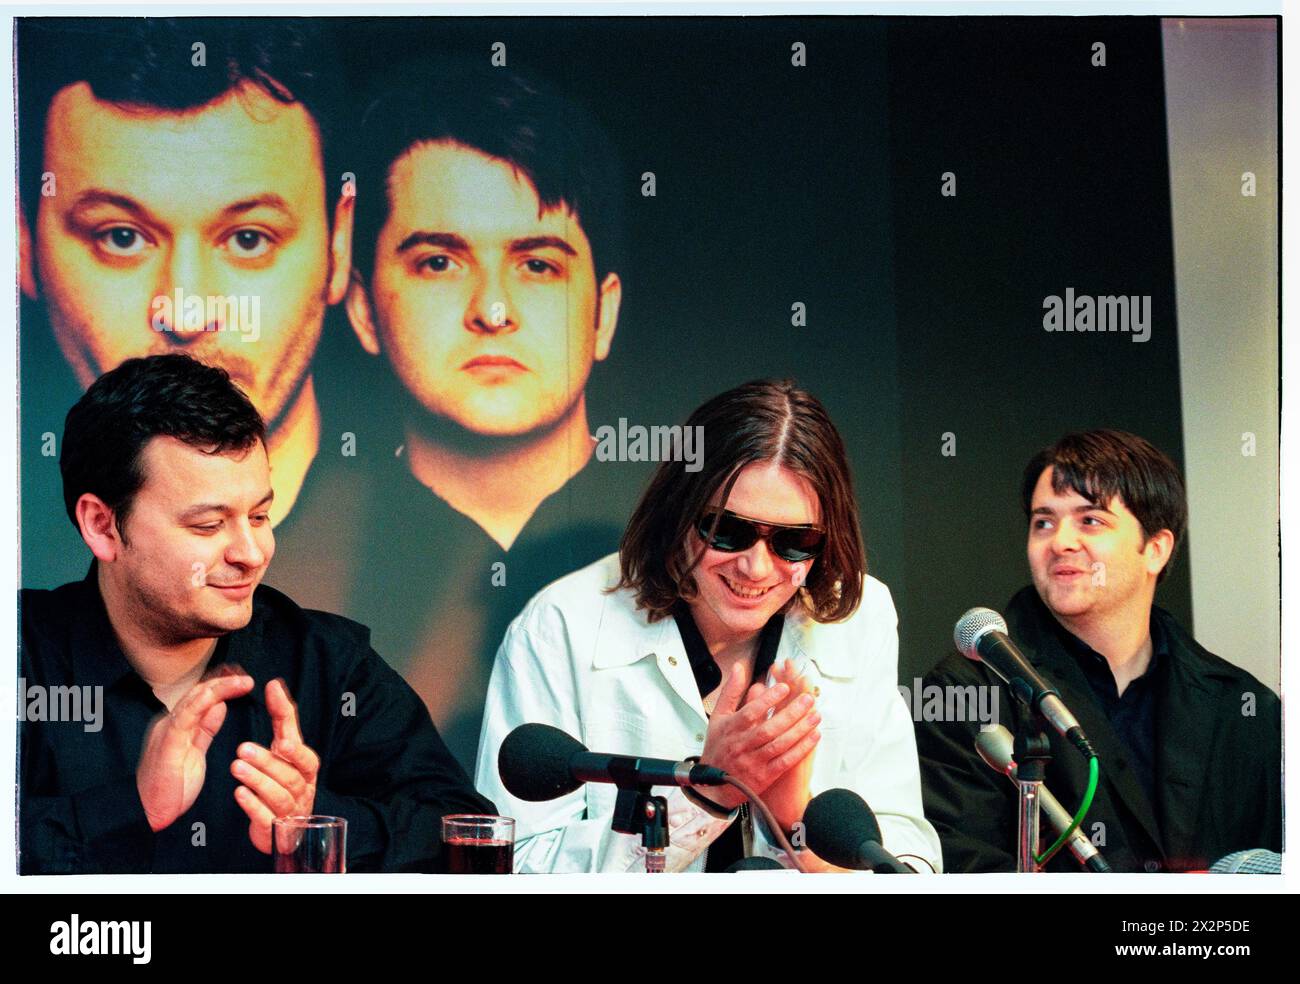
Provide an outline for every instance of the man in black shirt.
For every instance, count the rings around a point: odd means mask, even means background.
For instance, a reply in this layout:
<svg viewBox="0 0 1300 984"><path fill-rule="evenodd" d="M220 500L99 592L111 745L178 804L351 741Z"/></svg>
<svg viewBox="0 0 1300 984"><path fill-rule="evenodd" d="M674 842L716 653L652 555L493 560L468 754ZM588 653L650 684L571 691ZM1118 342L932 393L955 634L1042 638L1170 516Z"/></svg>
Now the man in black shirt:
<svg viewBox="0 0 1300 984"><path fill-rule="evenodd" d="M368 630L341 617L301 609L281 593L260 584L276 549L267 514L273 496L261 417L223 371L178 354L128 360L96 381L68 414L60 461L67 512L94 555L86 580L49 591L21 591L22 689L20 868L25 873L270 871L270 826L277 815L324 813L347 819L350 870L435 870L439 852L441 815L458 812L493 812L446 750L417 696L370 648Z"/></svg>
<svg viewBox="0 0 1300 984"><path fill-rule="evenodd" d="M1186 531L1187 507L1183 481L1172 461L1139 436L1103 429L1067 436L1032 459L1023 476L1022 503L1029 522L1027 554L1034 584L1015 595L1005 612L1010 635L1072 710L1097 751L1101 779L1082 829L1116 871L1201 870L1234 851L1257 848L1281 851L1281 743L1279 698L1253 675L1206 651L1152 599ZM975 752L973 726L946 720L917 725L926 816L938 830L948 871L1014 870L1017 839L1016 788L984 764ZM954 653L932 670L926 685L994 688L999 721L1014 732L1031 720L988 669ZM1075 749L1048 729L1053 752L1045 783L1070 811L1076 809L1087 789L1088 765ZM1052 871L1079 870L1068 851L1061 851L1047 866Z"/></svg>

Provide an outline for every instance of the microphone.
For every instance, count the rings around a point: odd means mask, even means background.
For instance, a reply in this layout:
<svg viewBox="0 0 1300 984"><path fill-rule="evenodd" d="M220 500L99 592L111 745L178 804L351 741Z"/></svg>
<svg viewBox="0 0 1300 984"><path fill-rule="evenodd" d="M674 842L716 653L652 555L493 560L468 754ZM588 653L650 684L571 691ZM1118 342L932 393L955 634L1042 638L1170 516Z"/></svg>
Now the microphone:
<svg viewBox="0 0 1300 984"><path fill-rule="evenodd" d="M1276 852L1259 848L1234 852L1216 861L1209 869L1211 873L1276 874L1280 874L1282 856Z"/></svg>
<svg viewBox="0 0 1300 984"><path fill-rule="evenodd" d="M839 867L857 870L870 870L877 873L916 873L882 847L879 825L870 808L862 798L851 790L836 788L824 792L813 798L806 809L803 819L809 848L826 861Z"/></svg>
<svg viewBox="0 0 1300 984"><path fill-rule="evenodd" d="M795 869L787 869L773 859L765 857L754 856L744 858L734 862L725 869L726 873L734 873L769 870L787 871Z"/></svg>
<svg viewBox="0 0 1300 984"><path fill-rule="evenodd" d="M1007 776L1013 783L1017 781L1017 766L1013 757L1013 736L1005 726L997 725L980 733L975 742L977 750L984 761L991 769ZM1078 862L1090 871L1098 873L1111 873L1112 869L1089 839L1077 827L1067 842L1067 846ZM1074 818L1060 803L1045 785L1040 786L1039 795L1040 810L1047 818L1058 836L1067 829Z"/></svg>
<svg viewBox="0 0 1300 984"><path fill-rule="evenodd" d="M564 796L588 782L612 783L621 786L672 786L721 785L727 782L727 773L714 767L688 762L594 753L564 731L548 725L532 723L518 726L503 741L498 757L498 768L503 783L512 796L530 802L541 802Z"/></svg>
<svg viewBox="0 0 1300 984"><path fill-rule="evenodd" d="M958 620L954 629L954 642L959 652L973 661L982 662L1007 684L1013 695L1031 710L1041 713L1054 728L1087 758L1095 757L1095 752L1076 719L1061 699L1057 690L1036 671L1007 634L1007 625L999 614L987 608L976 607L969 610Z"/></svg>

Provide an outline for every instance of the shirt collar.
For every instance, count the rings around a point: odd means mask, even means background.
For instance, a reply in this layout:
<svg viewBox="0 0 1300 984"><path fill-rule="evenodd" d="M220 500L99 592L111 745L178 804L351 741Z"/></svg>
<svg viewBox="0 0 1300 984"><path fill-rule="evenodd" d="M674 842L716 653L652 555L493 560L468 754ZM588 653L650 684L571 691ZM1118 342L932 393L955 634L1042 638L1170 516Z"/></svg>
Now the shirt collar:
<svg viewBox="0 0 1300 984"><path fill-rule="evenodd" d="M646 611L619 602L621 592L606 599L599 615L599 640L592 655L592 666L598 670L630 665L648 657L678 654L689 659L680 628L675 633L676 619L664 618L651 622ZM847 646L817 645L813 631L822 627L796 606L782 620L779 628L773 629L778 651L783 640L786 644L788 657L798 663L805 658L811 659L823 675L850 680L858 675L857 653ZM611 580L607 586L612 588L618 582Z"/></svg>
<svg viewBox="0 0 1300 984"><path fill-rule="evenodd" d="M618 568L614 566L605 585L612 593L605 596L598 617L598 641L591 658L594 669L606 669L631 665L643 659L668 654L689 658L675 619L665 617L651 622L648 611L634 606L629 589L618 589ZM792 607L774 633L778 643L784 641L788 649L787 656L797 663L805 658L810 658L824 675L846 679L854 678L858 674L857 652L845 646L817 645L813 634L815 629L824 628L797 605Z"/></svg>
<svg viewBox="0 0 1300 984"><path fill-rule="evenodd" d="M722 683L722 674L694 620L689 607L685 602L679 601L673 611L700 695L704 697L716 690ZM751 680L763 680L774 663L784 624L784 615L778 612L772 616L759 633L758 646Z"/></svg>
<svg viewBox="0 0 1300 984"><path fill-rule="evenodd" d="M75 677L79 685L112 687L128 676L139 677L122 650L112 626L99 588L97 560L92 559L87 575L79 585L74 611L70 612L72 655ZM224 663L233 663L248 671L258 649L262 625L255 594L254 612L248 627L221 636L208 665L214 666Z"/></svg>
<svg viewBox="0 0 1300 984"><path fill-rule="evenodd" d="M1105 657L1098 653L1084 641L1070 632L1052 616L1056 632L1067 653L1077 661L1086 665L1090 663L1094 665L1107 664ZM1163 625L1153 612L1149 620L1149 632L1152 644L1152 657L1140 680L1154 674L1169 657L1169 640Z"/></svg>
<svg viewBox="0 0 1300 984"><path fill-rule="evenodd" d="M96 685L110 687L129 674L134 673L116 638L99 588L97 560L92 559L87 575L80 584L75 603L76 611L70 612L72 652L75 676L79 685Z"/></svg>

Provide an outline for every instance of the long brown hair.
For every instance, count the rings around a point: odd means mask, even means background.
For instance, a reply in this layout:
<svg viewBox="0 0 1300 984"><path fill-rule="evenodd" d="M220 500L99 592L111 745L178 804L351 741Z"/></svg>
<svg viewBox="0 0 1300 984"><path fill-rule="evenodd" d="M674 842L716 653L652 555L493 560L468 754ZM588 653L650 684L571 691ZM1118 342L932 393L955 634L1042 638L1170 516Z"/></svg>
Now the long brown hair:
<svg viewBox="0 0 1300 984"><path fill-rule="evenodd" d="M692 571L703 551L693 558L685 547L718 490L724 507L739 471L748 464L774 462L805 478L817 494L828 538L797 596L815 620L828 623L850 617L860 602L867 561L844 443L819 400L787 380L761 380L747 383L712 398L690 415L685 427L702 427L704 451L700 469L692 473L681 460L662 462L632 515L620 545L621 587L634 590L638 609L646 609L652 622L667 616L679 599L690 600L698 593Z"/></svg>

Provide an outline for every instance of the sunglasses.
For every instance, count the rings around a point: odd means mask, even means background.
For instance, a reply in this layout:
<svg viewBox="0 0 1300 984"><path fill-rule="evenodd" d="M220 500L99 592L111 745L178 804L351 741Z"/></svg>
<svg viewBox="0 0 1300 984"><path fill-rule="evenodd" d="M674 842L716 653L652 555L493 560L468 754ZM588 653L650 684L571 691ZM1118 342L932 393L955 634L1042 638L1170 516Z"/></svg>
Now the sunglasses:
<svg viewBox="0 0 1300 984"><path fill-rule="evenodd" d="M714 549L724 552L739 552L747 550L760 540L766 541L774 554L782 560L789 562L807 561L816 556L824 546L827 533L816 525L780 525L757 522L726 510L714 510L704 513L697 525L697 530L704 541Z"/></svg>

